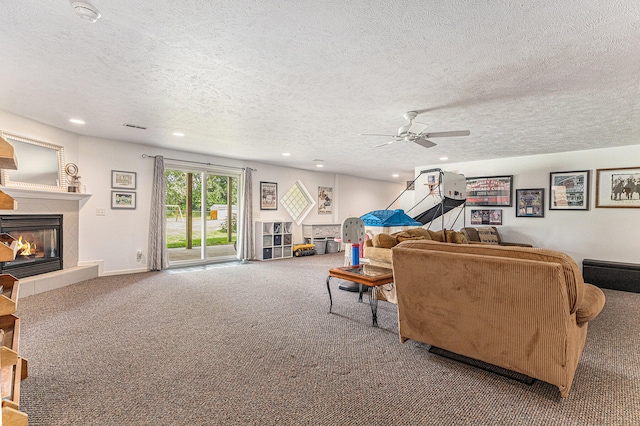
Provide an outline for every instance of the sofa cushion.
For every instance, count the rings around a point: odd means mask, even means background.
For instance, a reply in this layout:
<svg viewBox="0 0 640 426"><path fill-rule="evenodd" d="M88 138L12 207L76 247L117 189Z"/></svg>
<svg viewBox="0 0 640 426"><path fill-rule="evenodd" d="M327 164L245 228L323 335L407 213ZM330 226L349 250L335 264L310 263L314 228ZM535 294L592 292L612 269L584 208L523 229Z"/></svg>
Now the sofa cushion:
<svg viewBox="0 0 640 426"><path fill-rule="evenodd" d="M464 233L451 230L445 230L445 232L446 242L458 244L468 244L468 242Z"/></svg>
<svg viewBox="0 0 640 426"><path fill-rule="evenodd" d="M385 248L390 249L394 247L398 242L395 237L385 233L381 233L374 236L372 241L373 243L373 247L380 248Z"/></svg>
<svg viewBox="0 0 640 426"><path fill-rule="evenodd" d="M481 242L488 244L493 244L498 245L500 242L498 234L493 228L489 227L483 227L477 229L478 235Z"/></svg>
<svg viewBox="0 0 640 426"><path fill-rule="evenodd" d="M428 230L429 233L431 237L431 240L438 242L445 242L445 238L444 231L445 230L435 231Z"/></svg>
<svg viewBox="0 0 640 426"><path fill-rule="evenodd" d="M432 240L429 230L422 228L412 228L405 231L405 232L412 236L419 237L424 237L424 239Z"/></svg>
<svg viewBox="0 0 640 426"><path fill-rule="evenodd" d="M480 239L477 231L476 228L470 227L464 227L460 229L465 235L469 243L470 242L480 242Z"/></svg>
<svg viewBox="0 0 640 426"><path fill-rule="evenodd" d="M398 233L396 236L396 240L398 243L409 240L422 240L429 239L431 238L426 238L423 236L417 236L413 235L408 232L404 232Z"/></svg>

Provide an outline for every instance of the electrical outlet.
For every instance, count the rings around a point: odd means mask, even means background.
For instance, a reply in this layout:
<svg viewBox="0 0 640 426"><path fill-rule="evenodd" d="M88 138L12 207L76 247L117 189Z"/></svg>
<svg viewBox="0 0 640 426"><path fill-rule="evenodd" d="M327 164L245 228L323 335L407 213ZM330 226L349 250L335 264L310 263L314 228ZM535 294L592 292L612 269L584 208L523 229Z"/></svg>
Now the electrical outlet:
<svg viewBox="0 0 640 426"><path fill-rule="evenodd" d="M142 251L140 250L138 250L136 256L137 261L140 261L142 257Z"/></svg>
<svg viewBox="0 0 640 426"><path fill-rule="evenodd" d="M99 216L105 216L105 209L103 208L97 208L96 211L96 215Z"/></svg>

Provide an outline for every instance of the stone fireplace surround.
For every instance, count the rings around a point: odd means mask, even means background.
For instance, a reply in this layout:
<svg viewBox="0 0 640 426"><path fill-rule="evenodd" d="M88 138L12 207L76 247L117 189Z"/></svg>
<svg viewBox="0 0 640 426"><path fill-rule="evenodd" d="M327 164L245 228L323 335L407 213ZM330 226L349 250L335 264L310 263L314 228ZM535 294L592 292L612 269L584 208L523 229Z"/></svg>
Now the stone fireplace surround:
<svg viewBox="0 0 640 426"><path fill-rule="evenodd" d="M10 211L2 211L2 215L23 214L63 214L63 266L62 270L24 278L20 279L19 296L21 298L62 287L98 276L98 264L78 266L79 252L78 248L79 226L79 205L82 199L90 195L84 194L44 191L36 191L23 189L0 187L2 191L14 198L18 203L18 209Z"/></svg>

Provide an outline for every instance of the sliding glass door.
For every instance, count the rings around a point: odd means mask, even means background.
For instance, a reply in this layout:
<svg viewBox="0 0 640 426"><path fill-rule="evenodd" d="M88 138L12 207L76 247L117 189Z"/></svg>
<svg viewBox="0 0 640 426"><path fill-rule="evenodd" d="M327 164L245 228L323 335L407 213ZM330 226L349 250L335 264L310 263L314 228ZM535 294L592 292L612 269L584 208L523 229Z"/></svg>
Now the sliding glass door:
<svg viewBox="0 0 640 426"><path fill-rule="evenodd" d="M166 186L166 239L170 266L185 264L195 264L236 259L238 188L239 175L212 169L187 168L167 163L165 170Z"/></svg>

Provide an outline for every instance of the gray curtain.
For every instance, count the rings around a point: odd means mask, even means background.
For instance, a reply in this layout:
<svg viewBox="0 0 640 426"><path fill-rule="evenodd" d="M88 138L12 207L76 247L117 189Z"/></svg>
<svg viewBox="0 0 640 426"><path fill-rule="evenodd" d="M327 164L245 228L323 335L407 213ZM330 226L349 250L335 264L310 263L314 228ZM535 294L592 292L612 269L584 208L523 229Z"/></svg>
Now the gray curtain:
<svg viewBox="0 0 640 426"><path fill-rule="evenodd" d="M156 156L155 161L151 205L151 209L149 240L149 258L150 262L149 266L151 270L161 270L168 267L168 255L166 245L165 219L166 203L164 160L162 156Z"/></svg>
<svg viewBox="0 0 640 426"><path fill-rule="evenodd" d="M244 189L242 199L242 219L240 224L238 233L239 237L239 243L238 258L245 262L246 262L254 257L253 231L252 222L253 222L252 215L253 208L252 203L253 196L252 193L252 169L247 166L244 170Z"/></svg>

